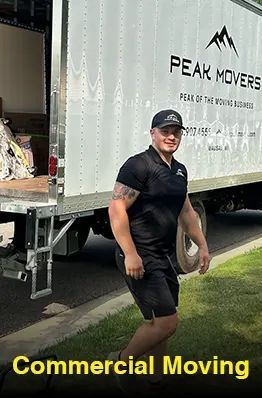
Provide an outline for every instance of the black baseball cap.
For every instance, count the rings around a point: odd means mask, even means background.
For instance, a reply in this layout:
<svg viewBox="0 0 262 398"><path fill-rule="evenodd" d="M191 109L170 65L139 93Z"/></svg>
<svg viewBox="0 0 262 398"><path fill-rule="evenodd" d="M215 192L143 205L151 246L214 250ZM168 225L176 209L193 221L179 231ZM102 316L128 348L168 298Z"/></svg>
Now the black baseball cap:
<svg viewBox="0 0 262 398"><path fill-rule="evenodd" d="M183 125L183 123L181 115L177 112L171 109L166 109L168 110L163 110L159 112L153 117L152 121L151 128L156 128L154 127L161 128L171 125L176 125L180 127L182 129L186 129Z"/></svg>

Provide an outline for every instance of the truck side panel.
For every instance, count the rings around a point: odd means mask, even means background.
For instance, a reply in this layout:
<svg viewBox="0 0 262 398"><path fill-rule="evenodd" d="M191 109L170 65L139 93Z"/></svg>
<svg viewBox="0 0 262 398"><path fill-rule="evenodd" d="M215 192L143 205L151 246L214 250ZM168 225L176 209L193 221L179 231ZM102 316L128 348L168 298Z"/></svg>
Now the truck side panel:
<svg viewBox="0 0 262 398"><path fill-rule="evenodd" d="M244 174L243 183L261 179L262 121L261 81L262 67L260 60L262 27L261 16L229 0L202 0L198 1L192 0L150 0L114 1L114 7L109 1L83 0L76 1L68 0L68 13L65 146L65 177L64 194L66 198L88 195L98 195L111 191L119 167L125 159L148 146L150 139L148 131L152 115L160 109L168 107L177 109L184 117L186 127L185 136L176 157L187 165L191 182L203 181L207 187L207 181L213 182L217 179L230 178L225 184L238 184Z"/></svg>
<svg viewBox="0 0 262 398"><path fill-rule="evenodd" d="M155 2L146 2L142 5L139 1L126 2L114 1L114 8L108 1L79 1L76 6L74 2L69 3L68 84L67 108L66 135L65 196L98 192L110 191L118 169L121 162L132 154L143 149L148 142L148 133L144 134L151 116L152 97L154 96L153 77L152 72L147 80L146 76L147 70L152 71L152 59L154 59L154 45L147 47L146 43L154 43L155 37L155 30L153 24L147 30L141 30L147 19L155 13ZM140 104L143 97L148 104Z"/></svg>

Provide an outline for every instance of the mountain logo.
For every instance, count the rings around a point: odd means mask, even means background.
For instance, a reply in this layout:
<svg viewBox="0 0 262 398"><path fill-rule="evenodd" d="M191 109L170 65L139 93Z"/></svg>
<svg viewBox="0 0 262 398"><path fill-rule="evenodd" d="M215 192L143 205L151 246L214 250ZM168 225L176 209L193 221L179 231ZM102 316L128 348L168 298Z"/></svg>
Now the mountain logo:
<svg viewBox="0 0 262 398"><path fill-rule="evenodd" d="M206 47L206 49L214 43L216 44L220 51L222 51L221 48L221 44L225 45L223 46L226 47L227 47L225 40L226 40L230 48L234 50L237 56L239 56L237 51L233 40L232 37L229 36L226 26L224 25L220 33L217 31Z"/></svg>

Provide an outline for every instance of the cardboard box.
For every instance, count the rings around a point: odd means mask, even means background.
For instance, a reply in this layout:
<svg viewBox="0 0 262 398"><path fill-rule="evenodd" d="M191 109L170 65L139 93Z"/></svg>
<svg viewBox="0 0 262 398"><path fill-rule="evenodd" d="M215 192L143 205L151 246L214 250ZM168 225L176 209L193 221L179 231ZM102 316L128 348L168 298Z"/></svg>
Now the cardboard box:
<svg viewBox="0 0 262 398"><path fill-rule="evenodd" d="M46 114L36 113L25 113L5 112L4 117L9 120L8 125L17 138L22 136L25 137L31 137L30 143L33 155L33 159L34 165L37 169L37 175L47 175L48 173L49 142L48 118Z"/></svg>
<svg viewBox="0 0 262 398"><path fill-rule="evenodd" d="M31 136L27 135L25 136L21 135L17 135L16 137L16 141L22 150L30 166L31 167L35 166L34 165L33 153L31 143Z"/></svg>
<svg viewBox="0 0 262 398"><path fill-rule="evenodd" d="M23 149L27 148L27 150L29 149L27 144L30 139L30 150L32 154L32 159L29 157L27 157L31 165L33 159L33 164L36 168L36 176L44 175L48 175L48 169L49 147L49 141L48 137L44 136L35 135L26 135L28 136L17 134L15 138L16 140ZM25 154L26 156L30 154Z"/></svg>

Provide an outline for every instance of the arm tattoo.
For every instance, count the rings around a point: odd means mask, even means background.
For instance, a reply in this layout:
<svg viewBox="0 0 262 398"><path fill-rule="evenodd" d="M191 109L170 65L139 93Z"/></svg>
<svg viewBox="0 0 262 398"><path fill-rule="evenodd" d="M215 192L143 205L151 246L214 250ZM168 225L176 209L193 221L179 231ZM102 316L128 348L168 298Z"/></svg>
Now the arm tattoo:
<svg viewBox="0 0 262 398"><path fill-rule="evenodd" d="M139 192L133 189L118 182L116 182L114 187L112 199L114 200L119 199L124 199L126 198L131 199L135 197Z"/></svg>

